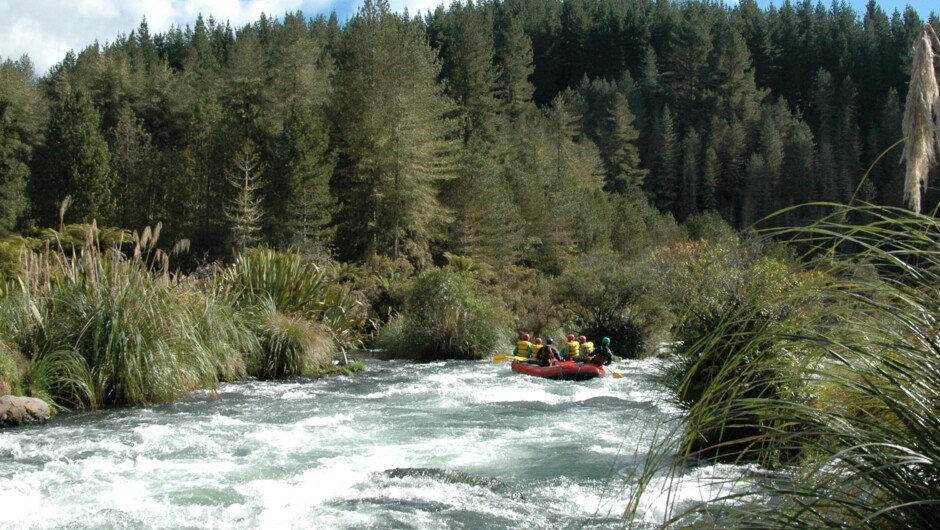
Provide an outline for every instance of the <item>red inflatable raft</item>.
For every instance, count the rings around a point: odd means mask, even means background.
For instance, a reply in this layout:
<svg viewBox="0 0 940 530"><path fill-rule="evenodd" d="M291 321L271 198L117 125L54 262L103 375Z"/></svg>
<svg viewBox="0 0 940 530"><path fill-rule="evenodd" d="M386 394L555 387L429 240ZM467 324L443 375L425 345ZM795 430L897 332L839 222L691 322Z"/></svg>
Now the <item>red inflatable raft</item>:
<svg viewBox="0 0 940 530"><path fill-rule="evenodd" d="M514 359L511 366L513 371L535 376L551 379L573 380L578 381L590 379L604 375L606 372L603 367L590 363L571 361L561 361L552 366L544 367L533 361L520 362L519 360Z"/></svg>

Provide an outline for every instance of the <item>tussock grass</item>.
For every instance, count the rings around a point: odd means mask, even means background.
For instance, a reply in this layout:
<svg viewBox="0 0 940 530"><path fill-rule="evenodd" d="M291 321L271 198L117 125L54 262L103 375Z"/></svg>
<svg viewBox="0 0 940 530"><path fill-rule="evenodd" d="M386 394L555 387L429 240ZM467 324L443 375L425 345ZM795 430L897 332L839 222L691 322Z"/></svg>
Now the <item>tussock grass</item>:
<svg viewBox="0 0 940 530"><path fill-rule="evenodd" d="M795 302L811 299L819 303L799 305L783 318L755 325L754 312L728 314L714 331L688 347L702 359L721 354L722 362L690 412L674 451L683 456L750 458L786 472L772 480L759 480L715 503L690 509L676 507L667 526L693 524L705 527L792 528L931 528L940 518L940 265L940 221L905 210L871 206L847 207L825 204L834 213L805 229L775 229L766 235L786 239L804 251L808 266L828 281L783 293ZM671 472L679 474L689 460L680 458Z"/></svg>
<svg viewBox="0 0 940 530"><path fill-rule="evenodd" d="M261 344L262 354L257 365L252 367L252 373L262 379L273 379L296 375L308 374L322 370L332 365L333 353L333 343L323 324L307 319L302 316L283 313L277 310L271 301L260 305L255 309L253 318Z"/></svg>
<svg viewBox="0 0 940 530"><path fill-rule="evenodd" d="M161 226L125 236L132 249L126 256L118 247L104 248L97 238L100 232L94 224L83 226L85 241L79 246L44 243L38 253L19 240L12 243L17 252L16 275L8 279L0 299L0 385L46 399L61 408L74 409L130 404L135 405L172 401L191 390L214 387L220 381L251 377L272 378L329 372L334 350L357 343L362 324L362 305L347 287L321 274L318 268L293 254L280 254L264 249L249 250L215 280L200 282L171 275L168 260L185 242L170 254L155 247ZM75 239L78 227L63 235Z"/></svg>
<svg viewBox="0 0 940 530"><path fill-rule="evenodd" d="M70 259L54 252L35 255L18 292L9 328L15 340L28 359L27 379L34 391L48 393L58 403L69 408L90 408L118 404L142 404L170 401L193 389L214 386L220 362L212 345L218 337L201 336L193 332L203 325L180 292L163 278L155 276L139 261L125 259L120 253L110 251L102 253L88 247L80 254Z"/></svg>

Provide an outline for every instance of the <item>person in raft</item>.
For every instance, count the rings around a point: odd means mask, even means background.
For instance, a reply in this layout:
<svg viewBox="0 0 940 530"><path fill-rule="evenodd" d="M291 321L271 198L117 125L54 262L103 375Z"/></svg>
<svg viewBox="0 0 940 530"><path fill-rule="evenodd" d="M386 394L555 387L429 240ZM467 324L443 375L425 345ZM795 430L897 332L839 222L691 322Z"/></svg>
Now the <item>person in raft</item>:
<svg viewBox="0 0 940 530"><path fill-rule="evenodd" d="M537 358L541 366L550 366L561 360L561 357L557 350L553 344L553 339L549 338L545 346L538 351Z"/></svg>
<svg viewBox="0 0 940 530"><path fill-rule="evenodd" d="M527 356L529 358L537 358L539 351L543 348L542 339L537 337L535 341L531 347Z"/></svg>
<svg viewBox="0 0 940 530"><path fill-rule="evenodd" d="M513 356L531 357L530 353L532 348L532 344L530 341L530 336L527 332L521 335L521 340L518 341L512 353Z"/></svg>
<svg viewBox="0 0 940 530"><path fill-rule="evenodd" d="M594 349L590 362L597 365L609 365L613 359L613 354L609 347L610 341L609 337L604 337L601 346Z"/></svg>
<svg viewBox="0 0 940 530"><path fill-rule="evenodd" d="M567 337L567 343L566 348L563 353L563 356L567 359L571 360L575 360L579 357L580 353L580 347L573 334L569 334Z"/></svg>
<svg viewBox="0 0 940 530"><path fill-rule="evenodd" d="M580 360L588 360L592 357L592 353L594 349L594 345L593 342L587 341L585 336L579 336L579 343L580 347L579 354Z"/></svg>

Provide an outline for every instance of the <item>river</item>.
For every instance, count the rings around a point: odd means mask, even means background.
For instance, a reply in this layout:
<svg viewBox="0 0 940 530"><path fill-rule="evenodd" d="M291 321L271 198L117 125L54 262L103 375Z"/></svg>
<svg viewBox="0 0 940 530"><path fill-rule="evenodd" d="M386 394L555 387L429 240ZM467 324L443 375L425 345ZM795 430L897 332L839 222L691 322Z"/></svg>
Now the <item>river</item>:
<svg viewBox="0 0 940 530"><path fill-rule="evenodd" d="M657 360L625 361L612 366L625 377L575 382L551 381L513 373L508 363L454 362L425 364L367 359L368 371L349 377L227 384L174 404L60 415L47 425L0 430L0 528L621 528L634 473L680 413L652 377ZM688 471L673 490L672 502L697 502L718 494L720 478L742 474L739 469L705 466ZM661 524L667 495L651 493L643 497L635 518L641 527Z"/></svg>

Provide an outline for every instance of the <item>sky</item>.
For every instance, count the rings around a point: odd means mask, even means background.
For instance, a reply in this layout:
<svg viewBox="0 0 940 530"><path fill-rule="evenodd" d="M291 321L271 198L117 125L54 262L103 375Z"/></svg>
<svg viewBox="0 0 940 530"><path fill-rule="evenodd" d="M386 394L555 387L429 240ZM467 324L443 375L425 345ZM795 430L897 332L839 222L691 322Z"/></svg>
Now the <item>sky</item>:
<svg viewBox="0 0 940 530"><path fill-rule="evenodd" d="M308 17L336 11L341 22L354 14L362 0L0 0L0 60L18 59L24 54L29 56L38 75L43 75L72 49L77 52L96 41L103 43L113 41L119 34L129 34L146 18L151 34L162 33L174 26L183 27L192 26L199 14L228 22L235 28L259 20L261 12L278 18L285 13L300 10ZM901 12L909 3L925 20L931 10L940 11L937 0L880 0L879 4L890 15L896 8ZM400 12L407 7L411 15L432 10L446 0L388 0L394 11ZM864 11L867 0L846 0L859 11ZM782 0L758 0L761 6L782 4ZM824 0L823 4L828 6L831 0Z"/></svg>

